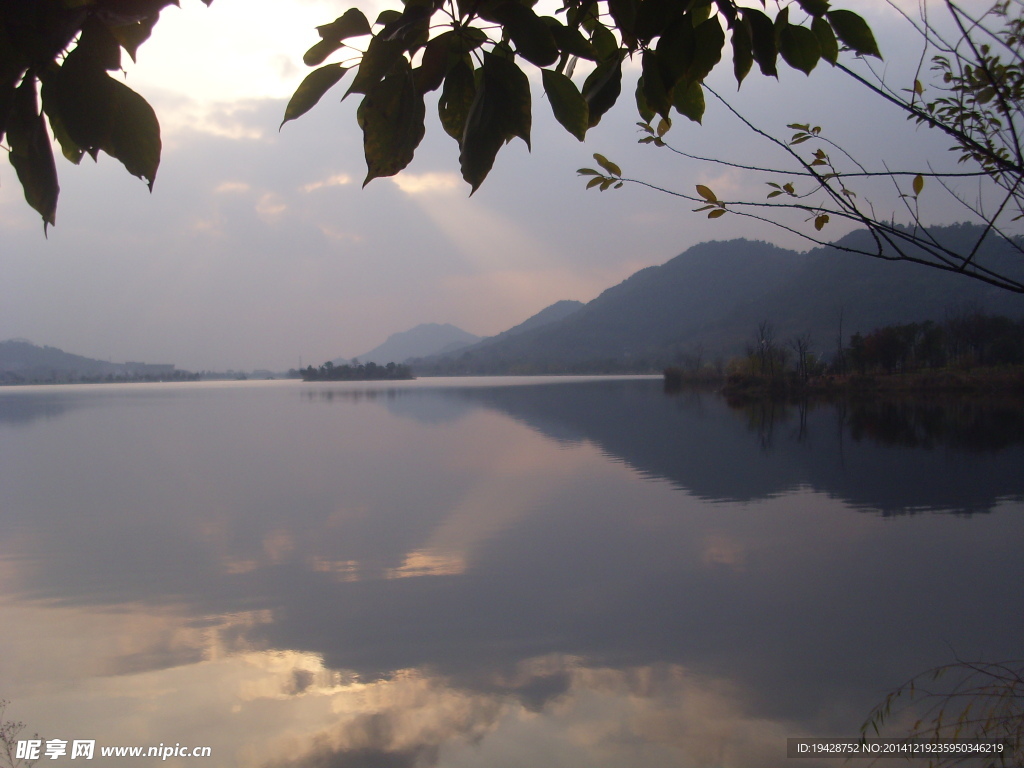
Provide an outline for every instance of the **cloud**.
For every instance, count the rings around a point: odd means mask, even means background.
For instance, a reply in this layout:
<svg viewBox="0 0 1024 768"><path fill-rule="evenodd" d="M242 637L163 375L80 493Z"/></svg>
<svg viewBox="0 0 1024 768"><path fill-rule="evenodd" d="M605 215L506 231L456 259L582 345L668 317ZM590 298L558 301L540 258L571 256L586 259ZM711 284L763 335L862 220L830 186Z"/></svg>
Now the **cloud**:
<svg viewBox="0 0 1024 768"><path fill-rule="evenodd" d="M320 180L306 184L300 187L302 192L309 193L323 188L327 188L337 186L343 186L351 183L352 179L350 175L343 173L339 173L322 180Z"/></svg>
<svg viewBox="0 0 1024 768"><path fill-rule="evenodd" d="M454 173L442 173L433 172L422 174L415 174L403 173L391 178L392 182L407 194L415 195L430 192L447 191L458 188L462 182L459 176Z"/></svg>

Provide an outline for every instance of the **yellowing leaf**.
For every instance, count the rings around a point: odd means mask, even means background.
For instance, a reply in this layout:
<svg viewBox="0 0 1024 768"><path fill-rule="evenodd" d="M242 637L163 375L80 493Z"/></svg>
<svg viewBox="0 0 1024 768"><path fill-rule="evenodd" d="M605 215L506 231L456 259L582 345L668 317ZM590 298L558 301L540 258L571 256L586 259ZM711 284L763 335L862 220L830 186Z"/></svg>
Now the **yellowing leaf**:
<svg viewBox="0 0 1024 768"><path fill-rule="evenodd" d="M699 195L710 202L717 202L718 200L715 194L711 189L704 185L696 185L696 190Z"/></svg>

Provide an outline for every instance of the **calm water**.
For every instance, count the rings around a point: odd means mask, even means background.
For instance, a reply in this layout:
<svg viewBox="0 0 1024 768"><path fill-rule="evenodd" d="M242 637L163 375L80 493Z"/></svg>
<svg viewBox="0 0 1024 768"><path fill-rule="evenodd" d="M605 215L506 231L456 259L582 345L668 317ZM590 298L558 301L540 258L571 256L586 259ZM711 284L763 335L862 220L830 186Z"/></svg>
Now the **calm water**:
<svg viewBox="0 0 1024 768"><path fill-rule="evenodd" d="M959 657L997 660L1020 657L1024 630L1024 414L1019 406L730 407L714 394L663 395L658 380L492 379L340 384L266 382L5 389L0 392L0 699L42 739L95 739L98 745L210 745L213 759L169 759L164 765L409 767L516 766L814 766L840 763L785 760L787 736L853 736L873 705L912 674Z"/></svg>

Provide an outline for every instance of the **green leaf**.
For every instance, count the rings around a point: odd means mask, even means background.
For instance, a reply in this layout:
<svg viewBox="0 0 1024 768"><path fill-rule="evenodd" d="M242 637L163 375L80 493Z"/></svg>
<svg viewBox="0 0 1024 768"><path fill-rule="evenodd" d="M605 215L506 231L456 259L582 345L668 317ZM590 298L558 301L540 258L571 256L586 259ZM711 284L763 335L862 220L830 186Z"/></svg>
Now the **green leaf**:
<svg viewBox="0 0 1024 768"><path fill-rule="evenodd" d="M696 185L696 190L699 195L709 202L714 203L719 201L717 197L710 188L704 185Z"/></svg>
<svg viewBox="0 0 1024 768"><path fill-rule="evenodd" d="M642 117L645 122L649 123L657 114L647 103L644 93L644 79L642 75L638 80L637 87L635 93L635 98L637 106L638 114Z"/></svg>
<svg viewBox="0 0 1024 768"><path fill-rule="evenodd" d="M588 103L589 111L589 128L597 125L604 113L614 105L621 91L621 81L622 77L621 58L616 57L598 65L587 78L582 89L582 94Z"/></svg>
<svg viewBox="0 0 1024 768"><path fill-rule="evenodd" d="M819 17L825 14L829 8L829 2L826 0L798 0L800 7L808 14L814 17Z"/></svg>
<svg viewBox="0 0 1024 768"><path fill-rule="evenodd" d="M45 226L54 226L59 187L52 149L43 114L39 111L34 79L26 77L17 89L7 121L7 138L10 148L9 158L14 167L28 204L40 214Z"/></svg>
<svg viewBox="0 0 1024 768"><path fill-rule="evenodd" d="M592 33L591 42L598 55L598 62L604 62L610 60L618 55L619 47L618 43L613 33L602 24L596 24Z"/></svg>
<svg viewBox="0 0 1024 768"><path fill-rule="evenodd" d="M820 47L821 57L833 65L837 63L839 50L838 42L828 22L824 18L816 17L812 20L811 29L817 38Z"/></svg>
<svg viewBox="0 0 1024 768"><path fill-rule="evenodd" d="M329 64L313 71L304 78L292 96L286 108L284 116L279 129L287 122L304 114L317 104L324 94L332 87L338 83L347 71L341 64Z"/></svg>
<svg viewBox="0 0 1024 768"><path fill-rule="evenodd" d="M372 29L365 15L357 7L349 9L332 23L316 27L317 31L322 39L338 42L353 37L371 34Z"/></svg>
<svg viewBox="0 0 1024 768"><path fill-rule="evenodd" d="M821 49L816 35L809 29L799 26L787 24L779 31L778 40L779 50L784 60L792 67L807 74L813 70L821 56Z"/></svg>
<svg viewBox="0 0 1024 768"><path fill-rule="evenodd" d="M726 211L724 208L717 208L709 213L707 219L715 219L725 215Z"/></svg>
<svg viewBox="0 0 1024 768"><path fill-rule="evenodd" d="M664 71L656 53L650 50L645 50L642 55L642 84L644 101L650 110L663 117L667 117L671 108L671 96L665 82Z"/></svg>
<svg viewBox="0 0 1024 768"><path fill-rule="evenodd" d="M913 190L915 195L920 195L923 189L924 185L924 178L920 173L914 177L912 184Z"/></svg>
<svg viewBox="0 0 1024 768"><path fill-rule="evenodd" d="M839 40L860 55L869 55L882 58L870 27L862 17L852 11L844 10L836 10L827 12L826 17Z"/></svg>
<svg viewBox="0 0 1024 768"><path fill-rule="evenodd" d="M114 117L108 142L101 148L122 163L128 172L147 181L151 191L159 165L162 146L159 123L153 109L144 98L120 82L111 78L114 97Z"/></svg>
<svg viewBox="0 0 1024 768"><path fill-rule="evenodd" d="M694 33L695 44L694 57L688 70L685 74L686 79L691 83L701 83L719 62L725 45L725 35L717 16L713 16L695 28Z"/></svg>
<svg viewBox="0 0 1024 768"><path fill-rule="evenodd" d="M701 123L705 107L705 102L702 85L696 82L688 85L680 82L673 91L673 105L676 110L694 122Z"/></svg>
<svg viewBox="0 0 1024 768"><path fill-rule="evenodd" d="M635 48L636 38L635 30L638 0L608 0L608 7L616 27L622 36L624 44L632 50Z"/></svg>
<svg viewBox="0 0 1024 768"><path fill-rule="evenodd" d="M445 131L461 145L466 126L466 122L475 97L476 87L473 71L467 61L459 61L449 71L446 77L438 105L439 118Z"/></svg>
<svg viewBox="0 0 1024 768"><path fill-rule="evenodd" d="M531 123L531 107L528 77L513 63L489 52L484 57L480 81L466 121L466 127L461 145L460 162L463 178L471 185L473 193L477 190L491 169L498 150L510 139L517 136L524 139L528 146Z"/></svg>
<svg viewBox="0 0 1024 768"><path fill-rule="evenodd" d="M564 53L580 57L595 62L598 58L597 51L593 44L582 35L578 29L571 27L567 27L556 21L552 25L546 16L544 20L548 23L550 32L558 49Z"/></svg>
<svg viewBox="0 0 1024 768"><path fill-rule="evenodd" d="M662 34L680 15L680 3L676 0L642 0L637 8L635 27L635 38L645 43Z"/></svg>
<svg viewBox="0 0 1024 768"><path fill-rule="evenodd" d="M761 73L767 76L777 77L776 63L778 52L776 44L774 26L770 18L762 12L755 9L745 8L741 17L750 24L753 58L758 63Z"/></svg>
<svg viewBox="0 0 1024 768"><path fill-rule="evenodd" d="M358 108L357 115L364 137L364 154L367 166L367 174L363 186L374 178L393 175L404 169L413 158L415 150L423 137L425 109L422 97L416 90L408 62L403 60L402 64L395 66L389 74L369 90Z"/></svg>
<svg viewBox="0 0 1024 768"><path fill-rule="evenodd" d="M555 117L561 125L580 141L584 141L589 124L589 108L586 102L573 82L567 77L557 72L543 69L542 74L543 85Z"/></svg>
<svg viewBox="0 0 1024 768"><path fill-rule="evenodd" d="M606 179L602 176L597 176L589 181L586 186L586 189L590 189L597 186L602 184Z"/></svg>
<svg viewBox="0 0 1024 768"><path fill-rule="evenodd" d="M754 60L752 49L752 40L749 22L744 19L738 18L732 29L733 65L735 78L739 87L751 68Z"/></svg>
<svg viewBox="0 0 1024 768"><path fill-rule="evenodd" d="M452 29L430 40L424 50L420 66L413 70L414 78L418 92L423 93L435 90L441 86L450 67L462 53L463 46L461 40Z"/></svg>
<svg viewBox="0 0 1024 768"><path fill-rule="evenodd" d="M303 57L303 62L308 66L316 66L323 63L332 53L344 46L344 42L332 40L320 40L306 51Z"/></svg>
<svg viewBox="0 0 1024 768"><path fill-rule="evenodd" d="M598 153L594 153L593 157L606 172L612 176L621 177L622 174L619 166L613 162L609 161L606 157Z"/></svg>
<svg viewBox="0 0 1024 768"><path fill-rule="evenodd" d="M499 5L488 14L489 19L498 22L515 45L517 53L528 61L540 67L545 67L553 64L558 60L559 50L549 28L531 8L513 0Z"/></svg>
<svg viewBox="0 0 1024 768"><path fill-rule="evenodd" d="M590 168L581 168L577 170L577 175L593 176L597 176L601 174L598 171Z"/></svg>
<svg viewBox="0 0 1024 768"><path fill-rule="evenodd" d="M403 58L404 44L398 40L385 40L380 36L376 36L371 39L359 65L352 83L345 95L346 98L352 92L366 94L370 88L380 82L388 73Z"/></svg>

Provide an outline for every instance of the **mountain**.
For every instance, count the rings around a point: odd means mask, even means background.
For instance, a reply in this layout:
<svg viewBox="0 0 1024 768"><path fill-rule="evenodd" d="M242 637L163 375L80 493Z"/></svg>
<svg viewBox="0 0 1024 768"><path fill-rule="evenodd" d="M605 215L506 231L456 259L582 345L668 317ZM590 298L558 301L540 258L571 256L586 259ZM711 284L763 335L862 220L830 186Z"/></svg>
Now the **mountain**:
<svg viewBox="0 0 1024 768"><path fill-rule="evenodd" d="M105 378L128 378L157 377L177 374L173 364L150 364L134 362L115 363L93 359L65 352L57 348L48 346L40 347L24 339L12 339L0 342L0 382L7 383L94 380Z"/></svg>
<svg viewBox="0 0 1024 768"><path fill-rule="evenodd" d="M865 332L885 324L943 318L949 312L969 306L1015 317L1024 316L1024 297L964 277L910 263L887 261L845 252L841 248L860 243L867 233L853 232L831 246L800 253L766 243L739 239L698 244L663 265L643 269L562 319L514 334L503 334L415 368L421 374L474 374L655 371L698 353L706 359L742 354L760 321L769 320L781 341L809 331L815 350L828 353L834 348L842 312L844 341L857 331ZM1020 263L1020 257L1006 241L990 237L978 258L996 267ZM950 245L969 242L979 231L964 224L933 230Z"/></svg>
<svg viewBox="0 0 1024 768"><path fill-rule="evenodd" d="M426 323L418 325L410 330L392 334L384 343L370 351L358 356L360 363L372 362L382 365L390 362L403 363L409 359L456 352L460 349L479 342L481 338L449 324Z"/></svg>

